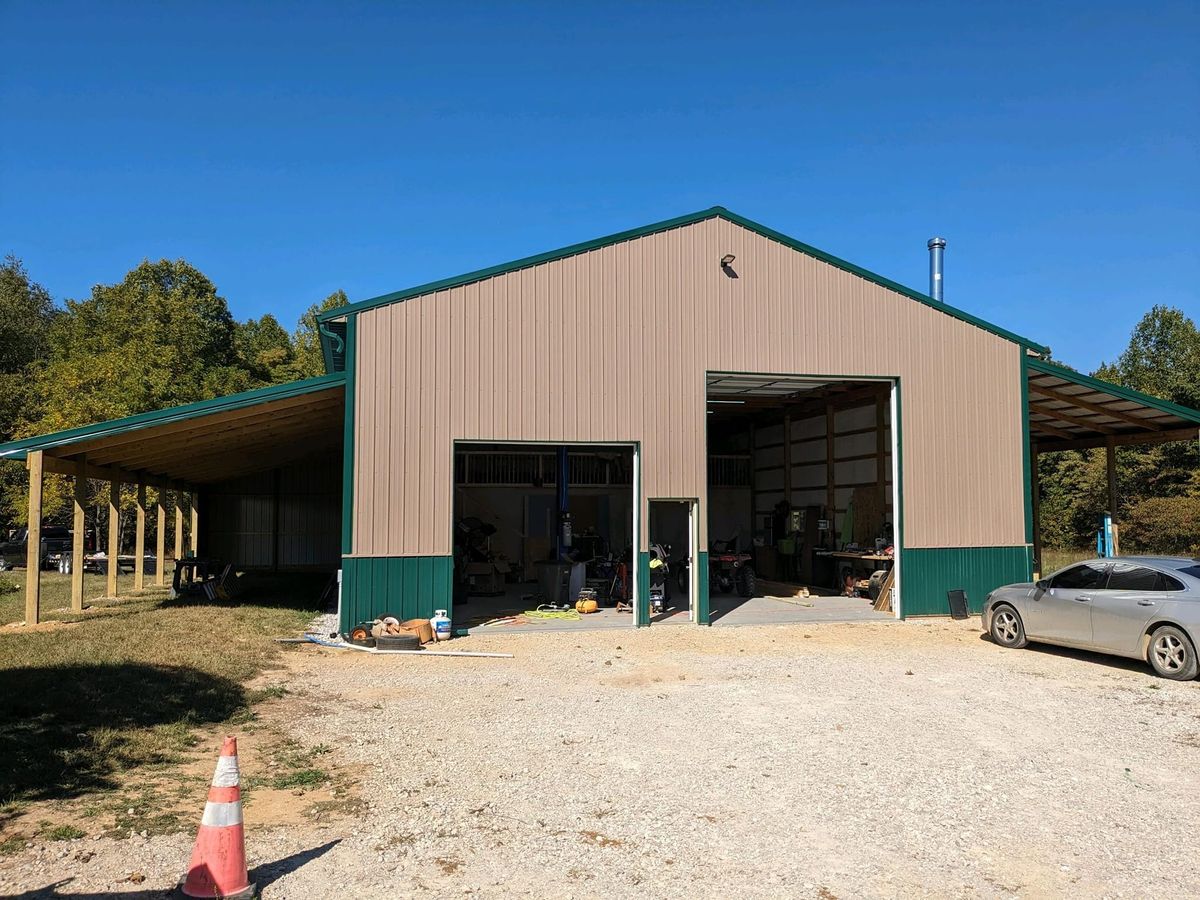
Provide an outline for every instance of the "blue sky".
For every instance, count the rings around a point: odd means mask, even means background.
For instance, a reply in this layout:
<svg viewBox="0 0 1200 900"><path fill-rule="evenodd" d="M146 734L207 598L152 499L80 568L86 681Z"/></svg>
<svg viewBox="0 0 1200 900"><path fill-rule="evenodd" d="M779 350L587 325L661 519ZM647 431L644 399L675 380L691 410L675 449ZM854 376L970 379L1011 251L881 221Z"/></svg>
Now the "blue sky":
<svg viewBox="0 0 1200 900"><path fill-rule="evenodd" d="M184 257L211 276L240 319L271 311L289 328L304 308L339 287L359 299L719 204L915 288L927 287L927 237L947 237L946 301L1052 346L1057 357L1086 371L1121 351L1136 320L1154 303L1172 304L1200 319L1200 7L1193 3L947 4L707 3L27 4L0 0L0 90L5 126L0 146L0 252L14 252L57 299L86 296L93 284L117 281L143 258Z"/></svg>

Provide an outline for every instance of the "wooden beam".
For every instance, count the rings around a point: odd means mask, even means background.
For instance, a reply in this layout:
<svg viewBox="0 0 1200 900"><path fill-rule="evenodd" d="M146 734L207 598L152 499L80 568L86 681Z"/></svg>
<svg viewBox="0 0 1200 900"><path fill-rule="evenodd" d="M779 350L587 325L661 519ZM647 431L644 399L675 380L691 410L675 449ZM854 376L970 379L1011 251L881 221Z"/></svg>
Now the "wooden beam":
<svg viewBox="0 0 1200 900"><path fill-rule="evenodd" d="M196 467L198 463L215 459L222 459L260 450L301 443L305 446L317 443L323 436L331 440L335 435L330 433L332 429L313 431L306 429L291 429L287 430L265 430L248 435L246 440L214 444L198 441L193 447L173 452L142 456L129 462L139 471L156 472L167 466L185 473ZM340 433L335 436L341 441Z"/></svg>
<svg viewBox="0 0 1200 900"><path fill-rule="evenodd" d="M145 441L149 437L161 437L205 427L223 423L246 418L270 417L283 410L299 406L305 406L326 399L326 391L300 395L262 404L159 425L154 425L79 442L71 445L72 453L97 451L127 444ZM330 393L340 393L343 389L340 385L329 388Z"/></svg>
<svg viewBox="0 0 1200 900"><path fill-rule="evenodd" d="M75 475L74 482L71 587L71 609L76 612L82 612L83 606L85 523L85 509L87 501L88 482L85 476Z"/></svg>
<svg viewBox="0 0 1200 900"><path fill-rule="evenodd" d="M29 475L28 519L26 565L25 624L30 625L38 624L40 620L41 538L41 525L43 506L43 451L35 450L26 455Z"/></svg>
<svg viewBox="0 0 1200 900"><path fill-rule="evenodd" d="M1112 409L1104 405L1084 400L1070 394L1037 384L1031 381L1029 385L1030 391L1045 397L1076 406L1152 430L1161 430L1163 426L1124 410Z"/></svg>
<svg viewBox="0 0 1200 900"><path fill-rule="evenodd" d="M191 495L190 508L191 512L190 521L190 550L193 556L198 556L199 532L199 523L198 494L194 492Z"/></svg>
<svg viewBox="0 0 1200 900"><path fill-rule="evenodd" d="M107 554L107 575L106 594L109 598L118 596L118 561L120 538L119 533L121 481L110 481L108 514L109 512Z"/></svg>
<svg viewBox="0 0 1200 900"><path fill-rule="evenodd" d="M1163 431L1122 434L1115 435L1104 438L1097 437L1049 442L1038 442L1037 447L1039 453L1101 448L1107 446L1107 441L1111 438L1115 446L1128 446L1166 443L1174 441L1195 441L1200 435L1200 429L1196 426Z"/></svg>
<svg viewBox="0 0 1200 900"><path fill-rule="evenodd" d="M140 591L145 588L144 577L145 536L146 516L146 487L144 483L139 483L137 487L135 543L134 578L134 591Z"/></svg>
<svg viewBox="0 0 1200 900"><path fill-rule="evenodd" d="M184 517L182 507L182 501L183 495L180 491L175 493L175 530L173 548L173 553L176 560L185 558L184 539Z"/></svg>
<svg viewBox="0 0 1200 900"><path fill-rule="evenodd" d="M1030 428L1035 428L1066 440L1076 439L1078 435L1064 430L1050 424L1030 419Z"/></svg>
<svg viewBox="0 0 1200 900"><path fill-rule="evenodd" d="M137 483L141 478L149 486L171 489L182 488L177 482L149 474L130 471L118 468L97 466L85 461L47 456L44 461L44 471L56 474L75 476L82 475L87 478L105 481L117 481L121 483Z"/></svg>
<svg viewBox="0 0 1200 900"><path fill-rule="evenodd" d="M337 424L341 419L341 408L323 407L317 410L300 410L293 414L276 418L266 418L248 423L234 423L212 428L198 428L188 433L166 438L158 438L148 434L144 443L139 445L126 445L106 451L95 451L89 456L97 463L118 463L127 469L138 470L145 462L184 454L201 446L212 448L229 447L239 436L250 435L294 434L319 431Z"/></svg>
<svg viewBox="0 0 1200 900"><path fill-rule="evenodd" d="M156 513L157 522L156 535L156 548L155 557L156 561L155 584L159 586L165 585L166 558L165 553L165 537L167 526L167 515L165 502L164 491L160 490L157 492Z"/></svg>
<svg viewBox="0 0 1200 900"><path fill-rule="evenodd" d="M1114 434L1117 430L1108 425L1095 423L1086 418L1077 416L1070 412L1051 408L1031 400L1028 407L1037 413L1054 418L1066 423L1090 429L1105 434Z"/></svg>

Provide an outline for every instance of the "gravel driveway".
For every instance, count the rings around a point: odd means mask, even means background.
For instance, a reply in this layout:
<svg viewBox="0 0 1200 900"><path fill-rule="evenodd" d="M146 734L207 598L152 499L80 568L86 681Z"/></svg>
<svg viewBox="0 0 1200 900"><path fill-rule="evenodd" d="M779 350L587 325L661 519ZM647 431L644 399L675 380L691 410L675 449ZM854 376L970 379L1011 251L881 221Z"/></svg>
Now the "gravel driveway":
<svg viewBox="0 0 1200 900"><path fill-rule="evenodd" d="M1089 896L1200 895L1200 684L1163 682L1135 663L1052 649L1005 651L982 639L973 620L922 622L478 636L454 641L460 649L511 650L515 660L378 657L306 647L289 654L293 690L306 692L312 712L289 726L299 740L336 746L340 765L361 767L361 792L371 805L363 817L256 831L252 804L246 814L250 855L267 898L446 896L624 897ZM97 856L84 865L53 845L0 862L0 891L28 890L70 877L62 893L159 889L172 885L186 863L191 837L85 842ZM141 885L123 881L134 864L147 876Z"/></svg>

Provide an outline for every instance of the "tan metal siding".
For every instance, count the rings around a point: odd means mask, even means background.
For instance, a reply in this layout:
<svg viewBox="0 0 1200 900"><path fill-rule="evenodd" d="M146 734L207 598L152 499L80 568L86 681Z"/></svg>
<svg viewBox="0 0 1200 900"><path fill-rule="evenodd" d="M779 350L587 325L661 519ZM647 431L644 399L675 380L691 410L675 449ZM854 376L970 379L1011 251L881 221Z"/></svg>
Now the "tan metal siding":
<svg viewBox="0 0 1200 900"><path fill-rule="evenodd" d="M452 450L454 439L509 441L641 441L644 497L705 497L706 458L705 371L732 371L901 378L905 546L914 547L994 546L1024 542L1019 348L1015 344L721 219L712 219L358 314L354 556L446 554L451 550ZM722 273L717 260L734 252L736 279Z"/></svg>

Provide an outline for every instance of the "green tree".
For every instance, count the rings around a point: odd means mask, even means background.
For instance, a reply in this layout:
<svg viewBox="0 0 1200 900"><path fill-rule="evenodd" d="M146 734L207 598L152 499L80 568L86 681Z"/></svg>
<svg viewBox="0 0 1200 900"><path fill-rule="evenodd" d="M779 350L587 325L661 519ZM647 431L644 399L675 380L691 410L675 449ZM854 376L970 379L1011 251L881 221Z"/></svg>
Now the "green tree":
<svg viewBox="0 0 1200 900"><path fill-rule="evenodd" d="M1159 305L1152 308L1135 327L1128 346L1113 364L1103 363L1094 376L1192 408L1200 408L1200 331L1195 322L1179 309Z"/></svg>
<svg viewBox="0 0 1200 900"><path fill-rule="evenodd" d="M1200 497L1200 451L1195 440L1152 446L1121 447L1117 452L1117 483L1118 509L1113 511L1118 522L1128 522L1130 528L1123 536L1122 549L1162 552L1163 540L1148 541L1154 521L1161 521L1170 511L1195 508L1175 501ZM1200 333L1195 322L1179 310L1156 305L1136 325L1128 345L1115 362L1102 364L1093 376L1193 408L1200 408ZM1045 454L1039 458L1042 538L1046 547L1073 549L1089 545L1096 527L1096 517L1108 507L1106 453L1102 450ZM1182 530L1172 530L1167 543L1178 542L1173 552L1187 552L1192 542L1200 539L1200 520Z"/></svg>
<svg viewBox="0 0 1200 900"><path fill-rule="evenodd" d="M272 314L265 314L259 319L251 319L236 326L236 350L242 365L262 384L280 383L296 379L293 373L295 355L290 335Z"/></svg>
<svg viewBox="0 0 1200 900"><path fill-rule="evenodd" d="M225 301L208 278L183 260L140 263L119 284L96 286L88 300L70 301L49 332L50 358L41 370L37 386L44 400L44 412L30 424L29 433L40 433L186 403L252 387L254 376L239 358L235 346L236 324Z"/></svg>
<svg viewBox="0 0 1200 900"><path fill-rule="evenodd" d="M38 393L30 387L36 367L45 360L48 352L48 332L56 313L50 295L43 287L30 279L21 261L10 255L0 265L0 443L14 438L28 419L40 415ZM0 525L7 526L23 518L15 514L11 498L23 492L25 477L19 464L0 465Z"/></svg>
<svg viewBox="0 0 1200 900"><path fill-rule="evenodd" d="M317 321L318 314L349 304L348 298L344 291L340 289L326 297L320 304L313 304L301 317L293 339L294 351L294 360L291 373L296 380L326 374Z"/></svg>

